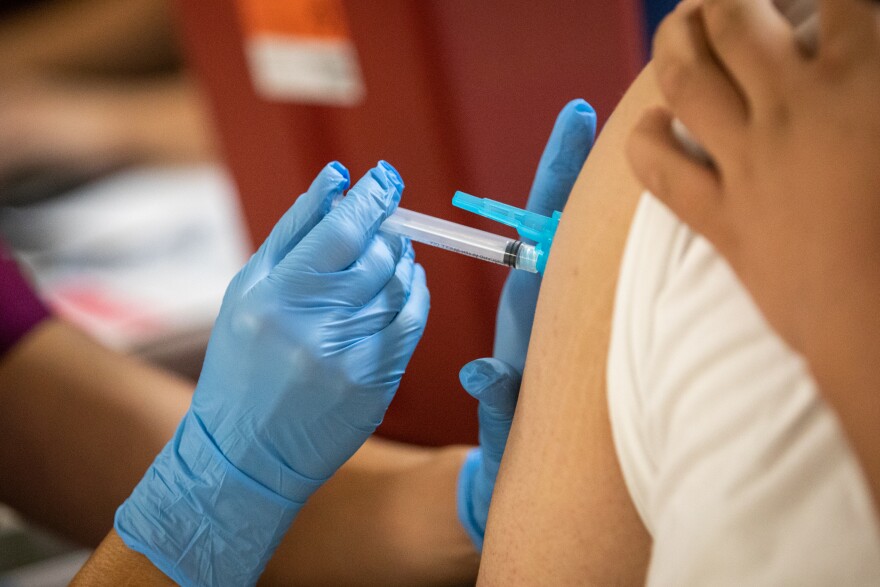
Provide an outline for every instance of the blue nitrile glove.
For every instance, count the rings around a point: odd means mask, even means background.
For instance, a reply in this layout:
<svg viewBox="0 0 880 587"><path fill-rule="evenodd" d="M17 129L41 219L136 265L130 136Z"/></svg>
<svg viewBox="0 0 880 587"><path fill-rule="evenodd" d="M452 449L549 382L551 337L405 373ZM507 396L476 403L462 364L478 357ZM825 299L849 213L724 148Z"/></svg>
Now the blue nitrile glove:
<svg viewBox="0 0 880 587"><path fill-rule="evenodd" d="M568 103L559 114L539 163L527 203L526 209L549 217L555 211L562 211L578 176L592 147L596 131L596 113L585 100L577 99ZM542 275L512 269L502 291L497 316L493 356L523 372Z"/></svg>
<svg viewBox="0 0 880 587"><path fill-rule="evenodd" d="M146 555L156 566L181 585L252 585L303 504L363 443L380 424L424 328L430 303L424 275L407 240L377 233L380 223L397 207L403 185L398 173L384 162L369 172L331 212L331 201L348 186L348 173L339 163L328 165L277 225L267 240L229 285L212 334L202 372L190 407L176 433L116 515L115 529L129 547Z"/></svg>
<svg viewBox="0 0 880 587"><path fill-rule="evenodd" d="M482 547L492 492L513 418L542 276L512 269L503 289L498 310L493 358L478 359L464 366L460 373L460 380L466 391L479 400L480 446L469 453L460 473L458 483L458 511L461 522L479 551ZM559 115L539 163L527 205L528 210L549 216L555 211L562 211L577 177L592 147L596 129L596 116L592 107L583 100L574 100L566 105Z"/></svg>

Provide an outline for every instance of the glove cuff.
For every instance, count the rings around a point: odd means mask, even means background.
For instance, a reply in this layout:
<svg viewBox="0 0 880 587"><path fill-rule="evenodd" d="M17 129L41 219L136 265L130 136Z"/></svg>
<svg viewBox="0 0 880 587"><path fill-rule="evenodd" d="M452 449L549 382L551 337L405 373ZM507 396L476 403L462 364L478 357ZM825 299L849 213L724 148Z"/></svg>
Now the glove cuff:
<svg viewBox="0 0 880 587"><path fill-rule="evenodd" d="M481 465L482 458L481 449L475 448L468 452L459 474L457 486L457 510L459 520L478 552L482 552L486 523L487 511L480 513L484 508L478 507L477 501L476 482Z"/></svg>
<svg viewBox="0 0 880 587"><path fill-rule="evenodd" d="M180 585L238 586L255 584L272 554L303 504L285 499L248 477L231 464L217 448L196 416L188 411L172 439L159 454L131 495L116 512L114 528L128 547L148 557L155 566Z"/></svg>

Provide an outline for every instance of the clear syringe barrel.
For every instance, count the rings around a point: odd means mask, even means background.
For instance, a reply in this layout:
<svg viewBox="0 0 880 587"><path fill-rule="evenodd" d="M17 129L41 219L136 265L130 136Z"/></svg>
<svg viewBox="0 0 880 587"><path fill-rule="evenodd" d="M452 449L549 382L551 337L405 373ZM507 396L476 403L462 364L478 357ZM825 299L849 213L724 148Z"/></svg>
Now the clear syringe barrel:
<svg viewBox="0 0 880 587"><path fill-rule="evenodd" d="M398 209L381 224L380 231L405 236L414 241L448 250L494 263L536 273L537 253L534 247L519 240L506 237L402 208Z"/></svg>

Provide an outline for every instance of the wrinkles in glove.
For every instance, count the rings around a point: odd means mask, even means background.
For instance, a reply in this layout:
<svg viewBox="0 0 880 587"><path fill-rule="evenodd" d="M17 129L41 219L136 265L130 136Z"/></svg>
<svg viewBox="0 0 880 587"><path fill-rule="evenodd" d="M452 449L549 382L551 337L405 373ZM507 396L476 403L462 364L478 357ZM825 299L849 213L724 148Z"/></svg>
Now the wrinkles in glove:
<svg viewBox="0 0 880 587"><path fill-rule="evenodd" d="M380 423L425 327L430 302L424 275L407 240L378 233L379 225L397 207L404 184L392 166L382 162L355 185L335 208L331 207L349 185L348 172L338 162L328 165L279 222L266 241L229 285L210 341L203 370L189 410L177 432L117 514L115 528L128 546L142 553L174 580L184 585L253 585L305 500L361 446Z"/></svg>

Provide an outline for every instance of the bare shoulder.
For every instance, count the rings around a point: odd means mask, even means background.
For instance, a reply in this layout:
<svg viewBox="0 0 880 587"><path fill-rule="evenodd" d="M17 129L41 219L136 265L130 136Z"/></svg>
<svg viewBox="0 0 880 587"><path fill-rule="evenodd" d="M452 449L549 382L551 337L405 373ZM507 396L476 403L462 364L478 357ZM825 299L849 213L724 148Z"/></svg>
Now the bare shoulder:
<svg viewBox="0 0 880 587"><path fill-rule="evenodd" d="M660 102L650 66L633 84L606 125L575 186L557 236L540 297L518 409L493 500L480 576L481 584L531 584L550 581L554 584L643 584L651 542L629 498L614 451L607 406L605 372L617 275L630 225L641 191L625 160L624 146L630 131L643 109Z"/></svg>

